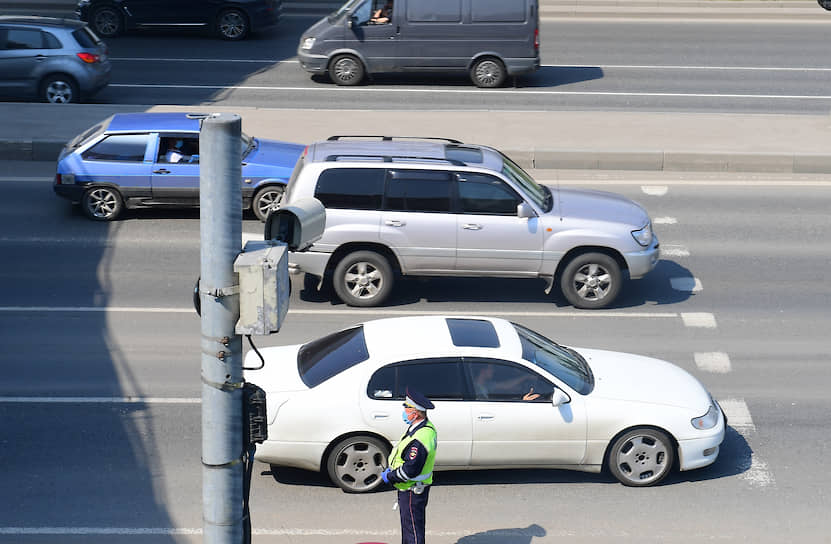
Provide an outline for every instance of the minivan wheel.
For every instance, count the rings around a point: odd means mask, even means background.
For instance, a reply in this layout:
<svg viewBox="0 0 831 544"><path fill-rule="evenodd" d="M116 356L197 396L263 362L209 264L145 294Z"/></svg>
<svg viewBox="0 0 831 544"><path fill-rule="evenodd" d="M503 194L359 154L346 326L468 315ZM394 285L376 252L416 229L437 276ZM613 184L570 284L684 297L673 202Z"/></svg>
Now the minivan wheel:
<svg viewBox="0 0 831 544"><path fill-rule="evenodd" d="M220 36L224 39L233 41L245 39L249 31L249 24L246 15L241 11L237 9L228 9L221 12L217 19L217 30Z"/></svg>
<svg viewBox="0 0 831 544"><path fill-rule="evenodd" d="M55 74L44 79L41 85L41 97L44 101L57 104L70 103L79 101L79 89L77 84L74 79L69 76L62 74Z"/></svg>
<svg viewBox="0 0 831 544"><path fill-rule="evenodd" d="M609 451L608 467L613 476L626 486L643 487L654 485L663 480L671 471L674 461L674 446L670 438L663 432L656 429L643 427L630 430L616 440Z"/></svg>
<svg viewBox="0 0 831 544"><path fill-rule="evenodd" d="M102 7L95 10L91 18L92 26L96 34L103 38L111 38L120 34L123 29L123 21L119 12L114 7Z"/></svg>
<svg viewBox="0 0 831 544"><path fill-rule="evenodd" d="M351 55L341 55L334 58L330 65L329 72L331 78L337 85L350 86L359 84L364 78L364 69L363 65L359 59Z"/></svg>
<svg viewBox="0 0 831 544"><path fill-rule="evenodd" d="M268 215L272 208L280 203L284 194L284 187L280 186L269 186L259 190L253 198L251 207L255 215L260 221L265 222Z"/></svg>
<svg viewBox="0 0 831 544"><path fill-rule="evenodd" d="M112 221L120 215L123 205L121 196L117 190L109 187L92 187L85 192L82 198L81 204L84 212L90 219L98 221Z"/></svg>
<svg viewBox="0 0 831 544"><path fill-rule="evenodd" d="M333 275L333 283L336 294L346 304L350 306L365 307L377 306L383 303L390 293L393 285L393 270L386 258L372 251L356 251L344 257L336 266Z"/></svg>
<svg viewBox="0 0 831 544"><path fill-rule="evenodd" d="M605 254L592 252L578 255L569 262L563 271L561 277L561 289L565 297L574 307L588 309L596 309L606 307L614 301L620 291L622 282L622 274L618 263L611 257Z"/></svg>
<svg viewBox="0 0 831 544"><path fill-rule="evenodd" d="M327 472L332 482L345 491L352 493L358 493L370 491L378 487L382 482L381 473L386 466L389 453L387 446L381 441L371 436L353 436L345 439L337 443L331 450L326 461Z"/></svg>
<svg viewBox="0 0 831 544"><path fill-rule="evenodd" d="M471 69L470 75L472 81L477 87L484 88L493 88L500 87L504 82L506 78L506 72L504 66L501 61L493 58L484 58L475 62Z"/></svg>

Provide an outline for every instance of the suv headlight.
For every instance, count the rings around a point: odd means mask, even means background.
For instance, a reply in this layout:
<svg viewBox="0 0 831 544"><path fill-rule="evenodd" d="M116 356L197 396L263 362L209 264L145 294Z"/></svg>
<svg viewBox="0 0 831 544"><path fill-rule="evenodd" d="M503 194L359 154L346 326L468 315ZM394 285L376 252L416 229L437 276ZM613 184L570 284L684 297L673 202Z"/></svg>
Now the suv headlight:
<svg viewBox="0 0 831 544"><path fill-rule="evenodd" d="M707 412L702 416L694 418L690 421L693 427L700 430L705 430L713 428L717 425L720 414L719 409L712 402Z"/></svg>
<svg viewBox="0 0 831 544"><path fill-rule="evenodd" d="M315 37L308 37L301 40L301 49L305 50L309 50L310 49L314 46L316 39Z"/></svg>
<svg viewBox="0 0 831 544"><path fill-rule="evenodd" d="M651 221L642 228L631 232L633 237L639 245L646 247L650 245L652 241L653 235L651 227Z"/></svg>

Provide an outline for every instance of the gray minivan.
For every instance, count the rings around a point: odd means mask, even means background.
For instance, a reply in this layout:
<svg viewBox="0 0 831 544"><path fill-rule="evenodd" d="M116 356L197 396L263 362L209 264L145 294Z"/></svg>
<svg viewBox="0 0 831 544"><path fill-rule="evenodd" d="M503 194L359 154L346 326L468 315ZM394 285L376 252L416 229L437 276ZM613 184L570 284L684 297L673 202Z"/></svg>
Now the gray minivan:
<svg viewBox="0 0 831 544"><path fill-rule="evenodd" d="M497 87L502 85L507 77L539 70L539 23L538 0L349 0L346 4L305 31L298 46L298 55L302 69L315 74L327 73L337 85L355 85L364 80L366 74L385 72L443 71L468 71L474 84L480 87Z"/></svg>

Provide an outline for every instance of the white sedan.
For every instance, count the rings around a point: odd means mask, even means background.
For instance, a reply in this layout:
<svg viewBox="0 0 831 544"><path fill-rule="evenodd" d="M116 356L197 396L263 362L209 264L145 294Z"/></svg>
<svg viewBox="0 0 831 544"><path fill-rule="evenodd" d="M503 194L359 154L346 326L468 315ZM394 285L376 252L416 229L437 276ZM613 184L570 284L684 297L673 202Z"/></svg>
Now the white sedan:
<svg viewBox="0 0 831 544"><path fill-rule="evenodd" d="M245 378L266 390L269 439L257 448L256 459L272 464L326 472L333 482L348 492L364 492L379 487L388 453L405 428L400 415L406 387L422 391L436 406L427 414L438 430L437 470L536 467L599 472L605 468L625 486L648 486L658 483L675 467L683 471L711 465L717 458L727 422L719 406L698 380L677 366L661 360L625 353L564 347L520 325L505 320L480 317L417 316L370 321L304 344L263 349L264 368L246 371ZM257 353L248 352L245 367L259 366Z"/></svg>

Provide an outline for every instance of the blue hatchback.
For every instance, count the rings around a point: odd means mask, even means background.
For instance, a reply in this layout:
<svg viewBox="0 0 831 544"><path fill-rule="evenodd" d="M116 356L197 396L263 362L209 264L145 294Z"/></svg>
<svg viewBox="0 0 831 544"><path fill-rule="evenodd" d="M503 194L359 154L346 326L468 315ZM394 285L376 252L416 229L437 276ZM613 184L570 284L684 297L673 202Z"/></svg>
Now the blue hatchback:
<svg viewBox="0 0 831 544"><path fill-rule="evenodd" d="M58 159L57 171L53 187L56 194L81 204L84 213L93 220L109 221L117 218L124 208L171 207L193 207L199 205L199 118L185 113L133 113L113 115L77 136L65 146ZM304 145L256 138L243 134L240 142L243 163L241 184L243 209L251 208L255 215L263 221L273 205L279 202Z"/></svg>

